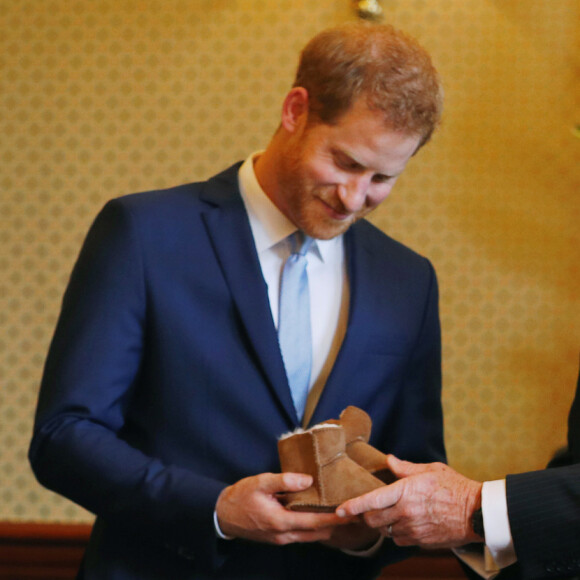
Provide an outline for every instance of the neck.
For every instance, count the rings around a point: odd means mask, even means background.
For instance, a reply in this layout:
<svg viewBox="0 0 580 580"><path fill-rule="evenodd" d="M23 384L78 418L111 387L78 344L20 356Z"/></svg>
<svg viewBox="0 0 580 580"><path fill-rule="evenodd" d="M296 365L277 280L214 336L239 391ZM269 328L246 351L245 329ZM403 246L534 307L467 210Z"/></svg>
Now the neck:
<svg viewBox="0 0 580 580"><path fill-rule="evenodd" d="M278 182L276 169L278 156L277 152L278 148L276 142L276 136L274 138L265 151L254 160L254 171L259 185L271 201L282 211L284 209L280 206L279 197L280 188Z"/></svg>

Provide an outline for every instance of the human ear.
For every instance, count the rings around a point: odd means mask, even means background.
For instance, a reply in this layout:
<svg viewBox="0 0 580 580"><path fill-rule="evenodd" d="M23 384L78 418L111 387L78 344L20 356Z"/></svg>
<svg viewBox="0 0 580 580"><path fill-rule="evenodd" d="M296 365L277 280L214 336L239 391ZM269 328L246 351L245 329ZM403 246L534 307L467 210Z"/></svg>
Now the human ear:
<svg viewBox="0 0 580 580"><path fill-rule="evenodd" d="M307 90L302 87L293 87L287 95L283 103L281 125L289 132L295 132L305 125L308 117L308 105L309 99Z"/></svg>

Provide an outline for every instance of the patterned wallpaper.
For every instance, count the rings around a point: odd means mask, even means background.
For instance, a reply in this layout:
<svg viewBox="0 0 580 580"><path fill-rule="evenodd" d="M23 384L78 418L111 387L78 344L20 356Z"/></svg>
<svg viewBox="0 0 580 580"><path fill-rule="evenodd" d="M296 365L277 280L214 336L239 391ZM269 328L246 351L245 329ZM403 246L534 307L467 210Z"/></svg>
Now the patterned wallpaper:
<svg viewBox="0 0 580 580"><path fill-rule="evenodd" d="M292 79L298 49L320 29L355 17L349 0L0 0L0 385L0 520L90 521L90 515L37 485L25 460L40 375L68 275L91 220L106 200L117 195L204 178L266 144L278 123L280 102ZM580 350L579 265L579 141L571 131L580 118L578 95L580 1L570 0L383 0L387 20L415 35L430 50L446 84L445 122L431 144L415 158L390 198L372 215L375 224L431 258L439 274L444 345L444 400L449 463L472 477L489 478L542 466L565 439L565 419L573 394Z"/></svg>

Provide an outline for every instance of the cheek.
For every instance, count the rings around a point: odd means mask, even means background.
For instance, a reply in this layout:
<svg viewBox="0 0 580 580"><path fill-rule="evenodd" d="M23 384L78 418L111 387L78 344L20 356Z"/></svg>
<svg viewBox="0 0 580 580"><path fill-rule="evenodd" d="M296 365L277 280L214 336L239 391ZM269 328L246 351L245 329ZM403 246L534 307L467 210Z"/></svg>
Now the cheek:
<svg viewBox="0 0 580 580"><path fill-rule="evenodd" d="M371 209L376 207L382 203L386 199L390 193L394 184L383 184L380 186L372 189L367 196L367 206Z"/></svg>
<svg viewBox="0 0 580 580"><path fill-rule="evenodd" d="M340 174L334 166L330 164L322 162L318 163L314 162L307 165L307 173L310 179L319 183L320 184L333 184L340 183Z"/></svg>

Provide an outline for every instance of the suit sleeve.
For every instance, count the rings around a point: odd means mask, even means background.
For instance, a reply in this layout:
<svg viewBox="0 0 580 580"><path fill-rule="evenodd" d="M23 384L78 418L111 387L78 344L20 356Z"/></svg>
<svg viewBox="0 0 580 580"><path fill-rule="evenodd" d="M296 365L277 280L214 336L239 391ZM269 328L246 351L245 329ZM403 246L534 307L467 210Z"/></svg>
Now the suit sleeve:
<svg viewBox="0 0 580 580"><path fill-rule="evenodd" d="M511 475L506 478L508 513L514 545L522 577L532 579L570 577L580 573L580 473L580 464L515 475Z"/></svg>
<svg viewBox="0 0 580 580"><path fill-rule="evenodd" d="M444 441L442 395L442 371L441 332L439 312L439 292L436 274L430 262L428 262L429 280L429 289L420 336L415 346L414 353L408 366L409 384L419 391L414 399L419 408L412 410L413 415L428 418L417 430L424 441L425 461L447 461Z"/></svg>
<svg viewBox="0 0 580 580"><path fill-rule="evenodd" d="M40 393L33 438L29 454L32 467L40 483L111 522L137 529L177 549L195 550L205 559L215 555L216 543L212 517L216 499L225 484L146 455L123 438L126 414L143 361L147 303L143 263L138 234L132 222L130 211L118 200L106 205L91 228L74 269L63 300L62 309L47 360Z"/></svg>
<svg viewBox="0 0 580 580"><path fill-rule="evenodd" d="M572 465L549 468L545 470L506 476L506 487L508 510L511 531L518 562L517 567L521 571L522 577L531 579L568 577L580 575L580 376L579 374L575 398L568 418L568 448L564 459Z"/></svg>

